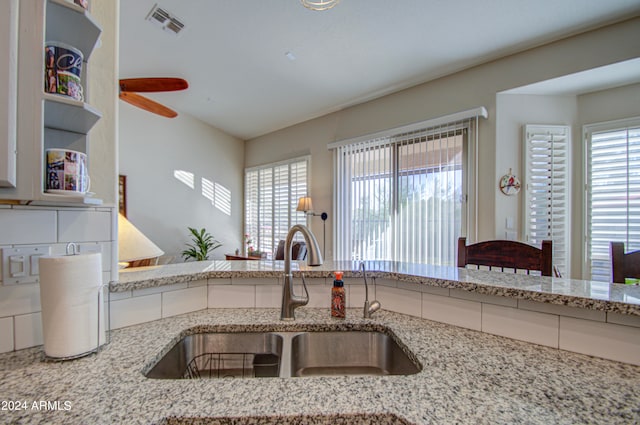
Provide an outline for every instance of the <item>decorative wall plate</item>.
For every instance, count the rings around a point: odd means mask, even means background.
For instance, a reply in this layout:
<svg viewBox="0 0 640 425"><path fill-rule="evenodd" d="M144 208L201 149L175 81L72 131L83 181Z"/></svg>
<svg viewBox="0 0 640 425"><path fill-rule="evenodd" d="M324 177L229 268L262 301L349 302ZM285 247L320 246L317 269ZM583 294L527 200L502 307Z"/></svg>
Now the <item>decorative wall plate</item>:
<svg viewBox="0 0 640 425"><path fill-rule="evenodd" d="M521 188L521 184L519 180L516 176L510 173L503 176L502 177L499 184L499 187L502 193L508 196L518 194Z"/></svg>

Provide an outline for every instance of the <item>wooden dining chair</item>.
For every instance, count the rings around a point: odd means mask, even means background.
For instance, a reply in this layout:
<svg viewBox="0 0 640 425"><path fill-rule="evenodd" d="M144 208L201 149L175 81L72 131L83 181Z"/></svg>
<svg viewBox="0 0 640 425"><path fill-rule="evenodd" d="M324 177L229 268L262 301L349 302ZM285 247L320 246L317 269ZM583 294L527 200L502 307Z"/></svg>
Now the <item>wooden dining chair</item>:
<svg viewBox="0 0 640 425"><path fill-rule="evenodd" d="M531 245L520 242L507 240L492 240L480 242L469 245L466 244L466 237L460 237L458 240L458 267L466 267L467 265L486 266L492 270L498 267L502 272L506 269L513 269L515 273L519 270L525 270L528 275L530 271L540 271L542 276L552 276L553 271L552 252L552 241L548 240L542 241L542 248L537 248Z"/></svg>
<svg viewBox="0 0 640 425"><path fill-rule="evenodd" d="M610 242L610 249L611 258L612 280L613 283L625 283L625 278L640 278L640 250L625 253L624 242Z"/></svg>
<svg viewBox="0 0 640 425"><path fill-rule="evenodd" d="M307 252L306 246L305 242L299 242L297 241L292 243L292 260L304 260L306 256ZM284 254L285 240L280 240L277 248L274 260L284 260Z"/></svg>

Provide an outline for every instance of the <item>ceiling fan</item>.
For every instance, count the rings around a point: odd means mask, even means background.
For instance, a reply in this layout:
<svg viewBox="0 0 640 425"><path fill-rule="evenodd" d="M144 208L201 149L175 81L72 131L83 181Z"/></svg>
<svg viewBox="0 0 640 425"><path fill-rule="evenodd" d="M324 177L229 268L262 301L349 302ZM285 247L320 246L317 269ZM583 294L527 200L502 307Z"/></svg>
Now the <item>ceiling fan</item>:
<svg viewBox="0 0 640 425"><path fill-rule="evenodd" d="M136 78L120 79L119 82L120 91L119 98L133 105L148 111L165 117L172 118L176 117L178 113L161 104L141 95L136 92L159 92L183 90L189 87L186 80L178 78L153 78Z"/></svg>

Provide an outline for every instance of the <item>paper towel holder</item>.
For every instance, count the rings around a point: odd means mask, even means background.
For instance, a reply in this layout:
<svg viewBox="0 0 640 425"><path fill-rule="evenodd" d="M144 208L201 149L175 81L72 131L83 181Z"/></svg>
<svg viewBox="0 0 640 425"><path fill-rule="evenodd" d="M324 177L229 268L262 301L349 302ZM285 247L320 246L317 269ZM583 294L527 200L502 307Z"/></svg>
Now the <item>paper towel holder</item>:
<svg viewBox="0 0 640 425"><path fill-rule="evenodd" d="M89 350L81 353L65 356L47 355L45 342L45 349L42 353L42 361L47 362L58 362L72 360L84 357L95 353L99 353L104 347L106 345L110 344L110 308L107 309L107 317L101 320L104 308L104 301L102 295L104 293L104 289L110 286L107 284L102 284L97 287L97 313L98 319L96 325L97 325L96 342L95 348ZM69 242L66 247L66 256L79 256L80 254L77 243ZM101 338L101 321L104 328L104 339ZM110 291L108 291L107 298L108 296L107 305L110 305Z"/></svg>
<svg viewBox="0 0 640 425"><path fill-rule="evenodd" d="M66 255L78 255L79 253L77 244L73 242L69 242L66 247Z"/></svg>

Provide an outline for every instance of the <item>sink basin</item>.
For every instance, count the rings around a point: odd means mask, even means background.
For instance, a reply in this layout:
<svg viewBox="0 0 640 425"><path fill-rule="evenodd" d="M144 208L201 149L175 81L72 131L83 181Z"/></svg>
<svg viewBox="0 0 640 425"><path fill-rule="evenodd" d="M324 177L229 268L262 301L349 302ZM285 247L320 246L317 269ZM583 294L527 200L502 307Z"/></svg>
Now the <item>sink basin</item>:
<svg viewBox="0 0 640 425"><path fill-rule="evenodd" d="M418 373L420 369L403 351L397 343L389 336L383 333L368 331L350 331L346 332L312 332L299 334L293 337L291 347L291 376L342 375L406 375Z"/></svg>
<svg viewBox="0 0 640 425"><path fill-rule="evenodd" d="M159 379L259 377L279 377L279 367L283 344L282 336L272 333L205 333L187 336L183 338L145 374L145 377Z"/></svg>
<svg viewBox="0 0 640 425"><path fill-rule="evenodd" d="M418 373L422 368L407 355L393 338L385 333L374 331L326 331L322 332L263 332L207 333L186 336L179 341L156 363L144 375L149 378L160 379L287 377L342 375L406 375Z"/></svg>

